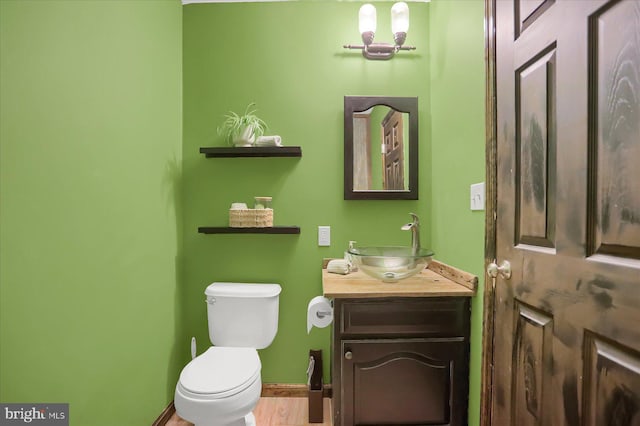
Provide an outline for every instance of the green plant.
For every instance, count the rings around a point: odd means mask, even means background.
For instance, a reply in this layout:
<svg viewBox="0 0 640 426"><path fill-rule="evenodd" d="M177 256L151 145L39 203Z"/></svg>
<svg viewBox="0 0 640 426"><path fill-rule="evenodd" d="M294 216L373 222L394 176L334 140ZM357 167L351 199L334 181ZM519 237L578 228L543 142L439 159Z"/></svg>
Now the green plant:
<svg viewBox="0 0 640 426"><path fill-rule="evenodd" d="M253 143L255 139L263 135L267 127L266 123L255 114L257 110L253 108L256 103L250 103L245 110L244 115L239 115L232 111L225 115L225 120L217 129L219 135L224 137L230 144L234 144L234 140L241 139L248 143Z"/></svg>

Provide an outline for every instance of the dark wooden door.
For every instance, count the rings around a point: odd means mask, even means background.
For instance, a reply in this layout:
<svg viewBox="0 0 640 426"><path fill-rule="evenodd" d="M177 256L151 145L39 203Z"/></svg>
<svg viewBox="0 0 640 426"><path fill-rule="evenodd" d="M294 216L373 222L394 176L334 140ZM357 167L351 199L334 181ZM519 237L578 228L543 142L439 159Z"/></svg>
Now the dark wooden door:
<svg viewBox="0 0 640 426"><path fill-rule="evenodd" d="M640 1L498 0L496 4L497 202L496 248L497 262L510 261L512 278L498 277L495 283L495 325L491 409L492 425L640 425Z"/></svg>
<svg viewBox="0 0 640 426"><path fill-rule="evenodd" d="M383 190L405 190L404 181L404 152L403 129L403 121L401 112L391 109L382 121L383 135L383 144L385 151L383 155L384 171Z"/></svg>
<svg viewBox="0 0 640 426"><path fill-rule="evenodd" d="M342 351L347 356L342 358L343 414L342 425L462 425L466 424L466 380L468 369L465 347L466 343L463 338L445 338L441 339L404 339L342 340Z"/></svg>

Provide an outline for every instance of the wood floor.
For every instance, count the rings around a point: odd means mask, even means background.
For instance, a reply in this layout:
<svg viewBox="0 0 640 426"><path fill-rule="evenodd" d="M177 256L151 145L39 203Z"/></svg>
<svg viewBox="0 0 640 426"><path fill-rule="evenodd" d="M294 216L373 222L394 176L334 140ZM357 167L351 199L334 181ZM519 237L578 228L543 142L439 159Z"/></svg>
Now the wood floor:
<svg viewBox="0 0 640 426"><path fill-rule="evenodd" d="M323 426L331 426L331 402L330 398L323 398L323 405L324 412L323 417L324 423L308 423L308 398L274 397L262 397L254 411L256 419L257 426L304 426L308 425ZM193 426L192 424L182 419L175 412L172 417L166 424L166 426Z"/></svg>

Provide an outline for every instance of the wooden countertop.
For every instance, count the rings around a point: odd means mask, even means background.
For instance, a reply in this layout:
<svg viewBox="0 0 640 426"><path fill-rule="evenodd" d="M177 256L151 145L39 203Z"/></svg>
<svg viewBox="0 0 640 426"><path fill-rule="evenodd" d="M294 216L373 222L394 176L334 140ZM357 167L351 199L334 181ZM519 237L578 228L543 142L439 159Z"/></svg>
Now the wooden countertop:
<svg viewBox="0 0 640 426"><path fill-rule="evenodd" d="M395 283L385 283L370 277L361 271L353 272L347 275L336 274L327 272L326 267L326 260L322 269L323 295L328 298L364 298L387 297L431 297L454 296L466 297L475 296L478 280L476 276L437 261L433 260L427 269L414 276Z"/></svg>

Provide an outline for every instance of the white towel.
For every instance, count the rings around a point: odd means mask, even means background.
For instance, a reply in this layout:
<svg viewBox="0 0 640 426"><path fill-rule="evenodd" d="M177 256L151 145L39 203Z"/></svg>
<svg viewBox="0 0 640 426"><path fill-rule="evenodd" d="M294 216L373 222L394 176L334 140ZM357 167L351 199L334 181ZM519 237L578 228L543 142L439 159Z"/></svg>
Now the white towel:
<svg viewBox="0 0 640 426"><path fill-rule="evenodd" d="M349 269L348 262L343 259L333 259L328 262L327 269L328 272L333 273L345 275L349 273Z"/></svg>
<svg viewBox="0 0 640 426"><path fill-rule="evenodd" d="M281 146L281 137L278 135L275 135L271 136L259 136L255 142L255 146Z"/></svg>

